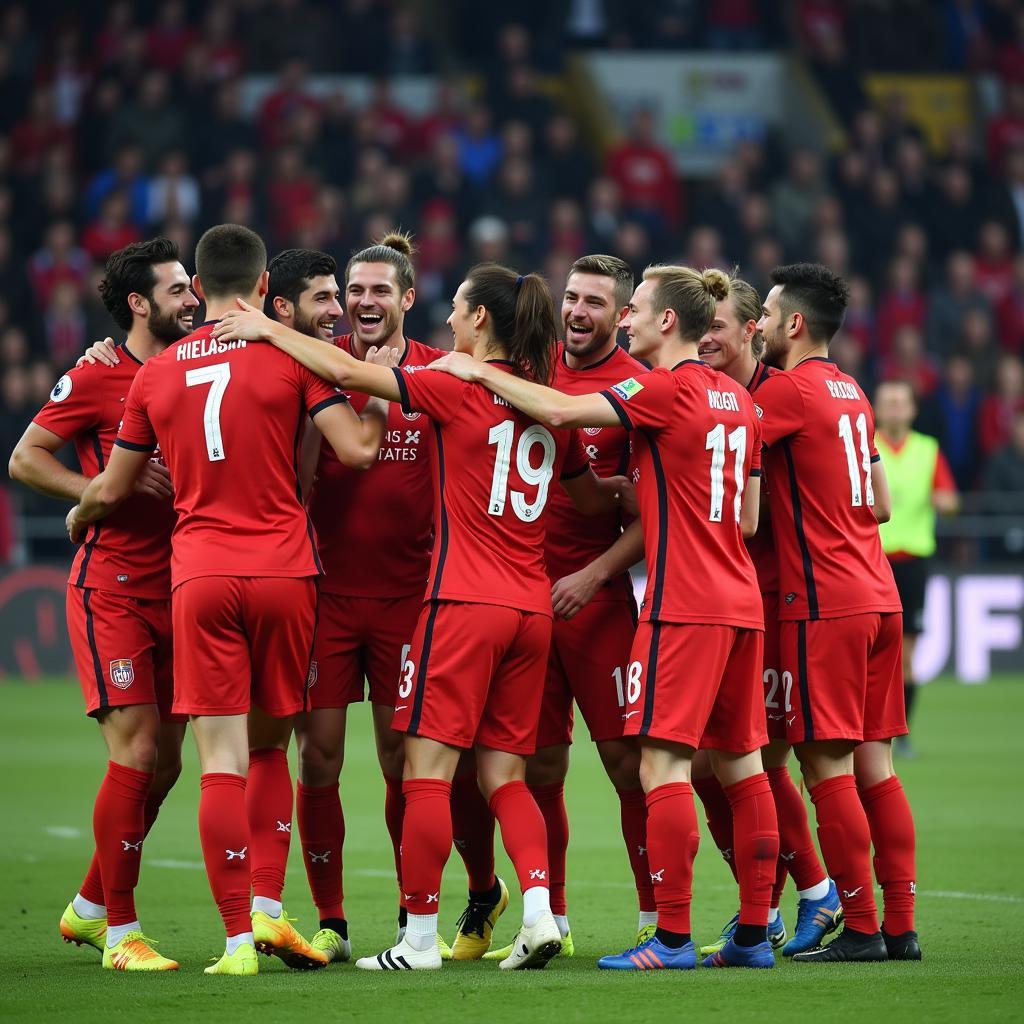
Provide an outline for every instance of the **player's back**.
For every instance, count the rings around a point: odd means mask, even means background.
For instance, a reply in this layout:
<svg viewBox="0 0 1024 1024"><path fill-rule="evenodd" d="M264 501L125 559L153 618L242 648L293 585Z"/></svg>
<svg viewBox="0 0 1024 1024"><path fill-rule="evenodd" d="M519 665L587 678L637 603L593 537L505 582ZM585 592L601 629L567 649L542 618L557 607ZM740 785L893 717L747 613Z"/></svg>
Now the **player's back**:
<svg viewBox="0 0 1024 1024"><path fill-rule="evenodd" d="M760 387L756 400L763 410L765 442L770 446L767 463L773 529L779 554L780 584L780 619L814 619L877 611L901 610L890 569L882 552L875 512L870 468L878 458L874 443L874 421L871 405L856 381L826 358L808 358L788 372L777 375Z"/></svg>
<svg viewBox="0 0 1024 1024"><path fill-rule="evenodd" d="M545 507L561 476L587 471L586 457L574 434L542 426L481 385L465 383L453 377L418 366L395 371L402 390L404 411L425 411L435 422L435 540L427 597L431 599L487 603L551 614L550 588L543 557Z"/></svg>
<svg viewBox="0 0 1024 1024"><path fill-rule="evenodd" d="M753 565L741 535L740 516L749 475L760 471L760 431L752 400L742 385L698 360L685 360L672 369L657 369L633 381L625 381L603 393L637 432L635 448L636 472L648 568L648 585L640 618L644 620L722 624L748 628L763 628L761 600Z"/></svg>
<svg viewBox="0 0 1024 1024"><path fill-rule="evenodd" d="M175 585L197 576L265 576L300 577L319 573L313 530L301 502L298 480L298 453L305 416L344 396L271 346L213 341L209 322L150 361L137 376L118 443L131 445L145 429L138 416L140 409L158 439L174 485L178 522L172 540L172 572Z"/></svg>

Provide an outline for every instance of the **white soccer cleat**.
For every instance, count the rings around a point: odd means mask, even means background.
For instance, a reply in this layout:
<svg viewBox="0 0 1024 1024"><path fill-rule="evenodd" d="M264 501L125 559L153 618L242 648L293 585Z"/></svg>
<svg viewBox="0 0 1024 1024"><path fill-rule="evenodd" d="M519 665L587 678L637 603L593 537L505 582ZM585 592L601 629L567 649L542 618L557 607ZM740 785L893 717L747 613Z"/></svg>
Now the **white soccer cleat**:
<svg viewBox="0 0 1024 1024"><path fill-rule="evenodd" d="M500 962L499 967L504 970L535 969L543 969L552 958L558 954L562 946L562 939L557 925L551 913L546 910L532 927L522 926L513 943L511 952L508 957Z"/></svg>
<svg viewBox="0 0 1024 1024"><path fill-rule="evenodd" d="M441 968L442 962L440 953L436 944L425 950L416 950L404 938L393 947L373 956L360 958L356 962L357 967L366 970L436 970Z"/></svg>

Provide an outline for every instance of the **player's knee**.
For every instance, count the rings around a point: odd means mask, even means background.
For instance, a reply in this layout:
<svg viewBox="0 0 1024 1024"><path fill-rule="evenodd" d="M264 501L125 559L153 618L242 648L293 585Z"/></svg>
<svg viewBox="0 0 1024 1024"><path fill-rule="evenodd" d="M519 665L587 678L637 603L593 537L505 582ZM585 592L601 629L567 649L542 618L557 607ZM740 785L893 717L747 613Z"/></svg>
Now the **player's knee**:
<svg viewBox="0 0 1024 1024"><path fill-rule="evenodd" d="M389 747L378 746L378 759L383 775L393 778L401 778L403 774L405 759L403 746L400 741L397 745Z"/></svg>
<svg viewBox="0 0 1024 1024"><path fill-rule="evenodd" d="M564 781L568 773L569 751L568 746L554 746L540 749L526 761L526 780L529 785L550 785L559 783Z"/></svg>
<svg viewBox="0 0 1024 1024"><path fill-rule="evenodd" d="M140 772L155 773L157 769L158 751L155 739L147 734L140 733L124 738L119 742L111 745L111 759L117 763Z"/></svg>
<svg viewBox="0 0 1024 1024"><path fill-rule="evenodd" d="M622 741L610 741L598 743L599 753L609 779L616 789L634 789L640 784L640 748L634 743L626 743Z"/></svg>
<svg viewBox="0 0 1024 1024"><path fill-rule="evenodd" d="M309 786L329 786L338 782L343 764L344 754L343 747L315 742L312 737L305 737L299 748L299 777L303 784Z"/></svg>

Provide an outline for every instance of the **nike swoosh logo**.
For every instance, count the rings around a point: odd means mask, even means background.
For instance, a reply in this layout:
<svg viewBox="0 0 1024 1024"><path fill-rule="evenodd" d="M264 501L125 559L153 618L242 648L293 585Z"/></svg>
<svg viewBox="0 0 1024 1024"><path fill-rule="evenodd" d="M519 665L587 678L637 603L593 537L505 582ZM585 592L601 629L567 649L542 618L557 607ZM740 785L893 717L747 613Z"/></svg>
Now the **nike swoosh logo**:
<svg viewBox="0 0 1024 1024"><path fill-rule="evenodd" d="M627 720L634 715L641 713L638 709L622 715L622 720Z"/></svg>
<svg viewBox="0 0 1024 1024"><path fill-rule="evenodd" d="M782 720L785 716L781 714L769 714L768 718L775 721Z"/></svg>
<svg viewBox="0 0 1024 1024"><path fill-rule="evenodd" d="M407 708L409 706L407 705L402 705L400 706L396 706L394 710L397 712Z"/></svg>

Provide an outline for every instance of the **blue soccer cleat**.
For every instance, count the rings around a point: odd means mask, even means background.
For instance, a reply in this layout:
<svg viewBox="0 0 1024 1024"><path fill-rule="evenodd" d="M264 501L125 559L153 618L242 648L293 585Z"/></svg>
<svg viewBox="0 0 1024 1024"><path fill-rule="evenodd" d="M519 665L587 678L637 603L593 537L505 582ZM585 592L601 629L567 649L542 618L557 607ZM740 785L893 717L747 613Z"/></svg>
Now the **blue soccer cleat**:
<svg viewBox="0 0 1024 1024"><path fill-rule="evenodd" d="M820 900L800 899L798 906L798 912L796 928L793 936L783 948L782 953L787 957L819 947L826 935L836 930L842 921L843 912L835 883L830 878L828 894Z"/></svg>
<svg viewBox="0 0 1024 1024"><path fill-rule="evenodd" d="M692 941L679 948L671 948L663 944L655 935L641 944L620 954L602 957L598 961L598 968L617 970L660 970L664 969L685 970L695 969L697 960L695 947Z"/></svg>
<svg viewBox="0 0 1024 1024"><path fill-rule="evenodd" d="M702 966L708 968L723 968L732 967L765 969L775 967L774 953L770 942L766 941L750 947L736 945L735 939L730 939L720 950L706 957L702 962Z"/></svg>
<svg viewBox="0 0 1024 1024"><path fill-rule="evenodd" d="M774 922L770 922L767 926L767 938L771 945L773 950L778 949L786 943L788 935L781 913L776 918Z"/></svg>

